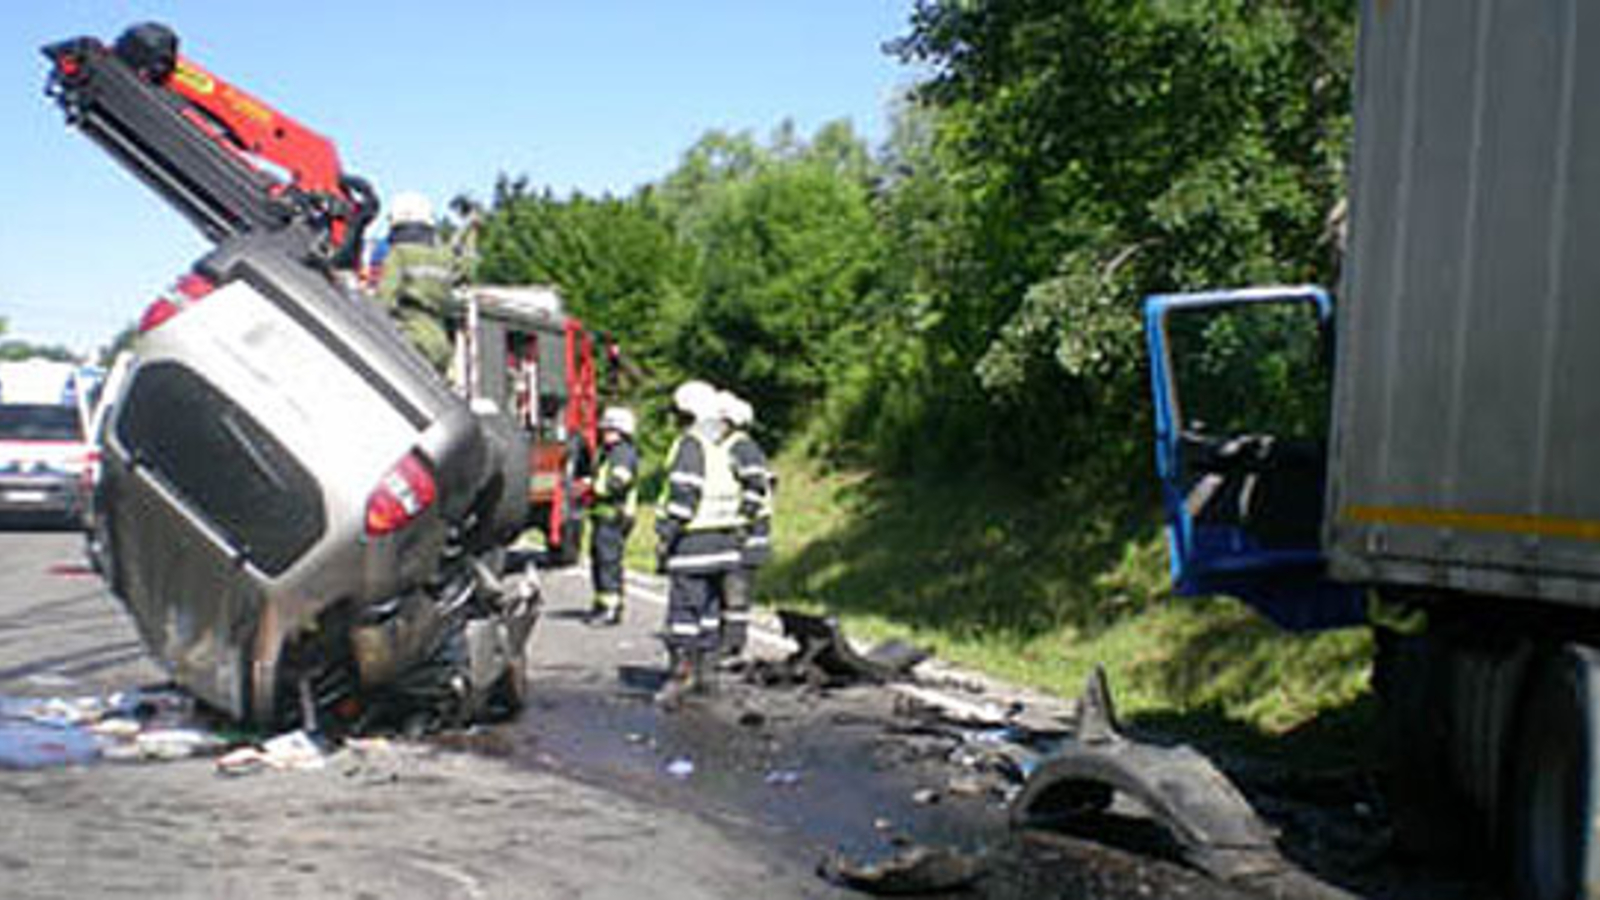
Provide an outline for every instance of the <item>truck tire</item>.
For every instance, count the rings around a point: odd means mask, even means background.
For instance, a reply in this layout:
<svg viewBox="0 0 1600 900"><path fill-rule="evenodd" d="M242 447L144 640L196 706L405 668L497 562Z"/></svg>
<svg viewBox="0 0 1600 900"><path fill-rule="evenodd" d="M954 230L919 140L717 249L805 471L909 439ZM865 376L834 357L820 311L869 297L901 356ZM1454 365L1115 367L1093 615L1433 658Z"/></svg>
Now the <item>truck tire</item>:
<svg viewBox="0 0 1600 900"><path fill-rule="evenodd" d="M1450 759L1450 730L1440 711L1448 709L1446 679L1448 656L1438 640L1430 635L1404 636L1384 628L1375 628L1376 651L1372 681L1381 705L1380 729L1387 772L1385 789L1392 811L1397 849L1406 857L1438 861L1460 858L1468 852L1460 801L1446 779L1438 777L1440 761Z"/></svg>
<svg viewBox="0 0 1600 900"><path fill-rule="evenodd" d="M1580 896L1589 857L1596 852L1592 824L1593 776L1600 722L1600 653L1569 645L1551 656L1530 683L1509 764L1509 801L1505 809L1509 887L1518 900L1566 900Z"/></svg>

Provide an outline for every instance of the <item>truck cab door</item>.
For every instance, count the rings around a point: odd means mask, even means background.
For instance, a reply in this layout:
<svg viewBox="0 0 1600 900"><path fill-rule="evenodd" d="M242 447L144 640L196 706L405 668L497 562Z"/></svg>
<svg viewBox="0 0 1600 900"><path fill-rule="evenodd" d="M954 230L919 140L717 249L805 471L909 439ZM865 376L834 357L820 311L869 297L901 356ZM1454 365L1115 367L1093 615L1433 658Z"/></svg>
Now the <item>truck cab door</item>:
<svg viewBox="0 0 1600 900"><path fill-rule="evenodd" d="M1313 286L1149 296L1145 317L1154 403L1157 465L1167 522L1174 589L1179 595L1229 594L1247 601L1283 627L1299 629L1354 624L1362 619L1358 592L1325 580L1321 536L1332 369L1332 304L1327 292Z"/></svg>

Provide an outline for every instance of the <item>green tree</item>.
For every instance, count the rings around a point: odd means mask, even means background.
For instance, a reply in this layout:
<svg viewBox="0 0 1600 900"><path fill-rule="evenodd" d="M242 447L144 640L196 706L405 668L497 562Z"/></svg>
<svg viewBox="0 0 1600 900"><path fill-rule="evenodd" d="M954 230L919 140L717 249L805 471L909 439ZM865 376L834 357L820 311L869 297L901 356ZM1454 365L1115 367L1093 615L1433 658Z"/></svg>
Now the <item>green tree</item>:
<svg viewBox="0 0 1600 900"><path fill-rule="evenodd" d="M830 386L859 362L859 325L879 301L882 243L872 207L870 153L846 122L826 124L809 143L780 128L770 150L735 142L732 165L708 165L729 143L712 134L687 155L682 166L664 181L663 194L671 193L680 232L694 248L700 265L699 293L690 316L680 321L672 352L684 369L730 386L749 397L779 436L794 430L827 394Z"/></svg>
<svg viewBox="0 0 1600 900"><path fill-rule="evenodd" d="M1149 291L1279 280L1324 280L1333 262L1326 221L1342 190L1354 13L1354 0L920 0L895 52L934 70L916 98L934 111L931 153L955 191L949 254L927 300L942 318L934 339L959 360L993 406L1032 437L1026 444L1072 450L1078 434L1134 436L1142 403L1139 301Z"/></svg>

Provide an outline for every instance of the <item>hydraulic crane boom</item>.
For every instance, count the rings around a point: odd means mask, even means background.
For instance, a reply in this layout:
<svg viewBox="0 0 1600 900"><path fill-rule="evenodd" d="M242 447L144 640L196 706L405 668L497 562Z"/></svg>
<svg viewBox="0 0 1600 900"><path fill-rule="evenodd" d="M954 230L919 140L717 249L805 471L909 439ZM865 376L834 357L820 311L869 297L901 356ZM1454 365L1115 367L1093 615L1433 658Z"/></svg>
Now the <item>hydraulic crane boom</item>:
<svg viewBox="0 0 1600 900"><path fill-rule="evenodd" d="M69 120L173 205L214 242L252 232L280 232L303 245L294 249L306 260L338 268L352 268L359 262L361 233L377 212L376 196L366 181L342 172L334 144L177 53L177 36L163 25L145 24L128 29L110 49L94 38L81 37L49 45L42 50L54 65L46 92L63 107Z"/></svg>

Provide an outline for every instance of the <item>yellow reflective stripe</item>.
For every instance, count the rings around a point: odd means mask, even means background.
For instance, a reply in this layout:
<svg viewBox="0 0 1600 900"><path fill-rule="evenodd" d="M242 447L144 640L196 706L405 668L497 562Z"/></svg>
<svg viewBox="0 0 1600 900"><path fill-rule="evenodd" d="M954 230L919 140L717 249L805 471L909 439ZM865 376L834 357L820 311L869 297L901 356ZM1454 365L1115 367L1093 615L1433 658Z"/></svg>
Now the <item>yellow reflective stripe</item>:
<svg viewBox="0 0 1600 900"><path fill-rule="evenodd" d="M1409 507L1367 506L1349 506L1342 511L1342 518L1348 521L1369 524L1446 528L1467 531L1515 534L1596 542L1600 542L1600 521L1565 517L1482 513Z"/></svg>

